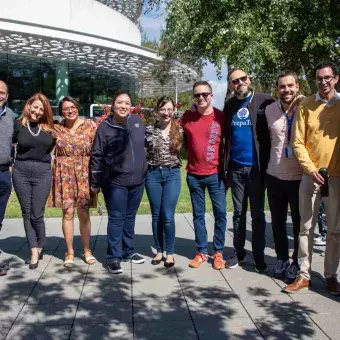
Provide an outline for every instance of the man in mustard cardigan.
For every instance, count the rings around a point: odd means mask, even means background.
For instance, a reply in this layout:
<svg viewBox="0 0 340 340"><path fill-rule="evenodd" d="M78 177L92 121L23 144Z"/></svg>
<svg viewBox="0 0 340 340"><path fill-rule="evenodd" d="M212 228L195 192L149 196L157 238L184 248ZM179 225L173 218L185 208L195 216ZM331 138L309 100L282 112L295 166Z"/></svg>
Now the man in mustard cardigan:
<svg viewBox="0 0 340 340"><path fill-rule="evenodd" d="M324 179L318 171L322 168L326 168L328 172L329 196L326 206L328 232L326 242L325 267L326 289L334 295L340 295L340 285L337 279L337 273L340 257L340 95L334 90L339 78L338 67L331 62L323 62L316 67L316 82L318 89L317 93L305 99L298 108L295 127L293 134L293 148L296 156L303 169L303 175L299 191L299 204L301 219L300 227L298 260L300 265L300 271L296 281L282 289L289 294L310 288L310 276L313 248L314 230L317 220L321 197L320 189L324 183Z"/></svg>

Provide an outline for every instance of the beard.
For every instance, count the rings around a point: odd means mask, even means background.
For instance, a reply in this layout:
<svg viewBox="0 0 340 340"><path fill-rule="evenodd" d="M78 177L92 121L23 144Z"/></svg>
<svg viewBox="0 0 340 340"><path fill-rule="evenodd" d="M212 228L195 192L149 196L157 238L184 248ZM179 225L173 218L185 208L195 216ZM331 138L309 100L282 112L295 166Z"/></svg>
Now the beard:
<svg viewBox="0 0 340 340"><path fill-rule="evenodd" d="M234 92L237 97L237 98L241 100L246 98L246 96L247 98L250 92L249 88L245 89L247 90L237 90L239 91L235 90Z"/></svg>

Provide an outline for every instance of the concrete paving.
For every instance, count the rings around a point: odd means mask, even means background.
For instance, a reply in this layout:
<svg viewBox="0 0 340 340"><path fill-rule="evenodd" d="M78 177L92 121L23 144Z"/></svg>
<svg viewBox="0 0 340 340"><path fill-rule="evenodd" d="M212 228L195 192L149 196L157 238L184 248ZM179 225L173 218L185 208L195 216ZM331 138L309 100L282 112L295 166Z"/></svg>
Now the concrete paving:
<svg viewBox="0 0 340 340"><path fill-rule="evenodd" d="M322 247L314 247L312 289L298 294L290 295L280 292L284 283L271 277L274 265L276 261L269 214L267 214L266 259L269 266L268 274L260 275L255 272L250 251L251 227L248 221L246 248L249 252L247 264L232 270L214 271L211 260L198 269L189 268L188 263L195 253L194 235L191 214L177 214L176 219L176 234L175 267L168 269L150 264L154 251L150 215L137 216L135 244L137 252L146 258L146 263L141 265L123 264L123 275L111 275L102 266L106 251L106 235L107 217L92 217L91 245L98 262L90 267L81 260L81 245L77 220L75 230L76 267L70 270L62 267L65 249L61 226L61 219L46 219L47 238L46 253L37 270L29 270L25 262L28 252L22 220L6 220L0 235L1 262L9 260L11 268L6 276L0 277L0 339L75 339L136 339L140 340L163 339L179 340L204 339L212 340L225 339L340 339L340 299L327 294L324 288ZM232 217L229 213L225 257L232 255ZM212 250L213 216L206 214L210 251ZM289 223L290 242L292 246L292 227Z"/></svg>

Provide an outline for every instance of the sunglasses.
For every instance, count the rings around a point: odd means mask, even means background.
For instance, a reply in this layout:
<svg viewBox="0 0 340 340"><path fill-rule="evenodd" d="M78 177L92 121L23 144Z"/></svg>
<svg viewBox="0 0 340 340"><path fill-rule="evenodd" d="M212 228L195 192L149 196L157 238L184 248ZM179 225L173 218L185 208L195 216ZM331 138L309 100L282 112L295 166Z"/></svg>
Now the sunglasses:
<svg viewBox="0 0 340 340"><path fill-rule="evenodd" d="M204 93L197 93L193 94L193 97L196 99L198 99L202 96L205 100L210 94L211 96L211 93L207 93L203 92Z"/></svg>
<svg viewBox="0 0 340 340"><path fill-rule="evenodd" d="M243 82L243 83L247 81L248 77L247 75L245 76L243 76L239 78L231 80L231 81L234 85L238 85L239 83Z"/></svg>

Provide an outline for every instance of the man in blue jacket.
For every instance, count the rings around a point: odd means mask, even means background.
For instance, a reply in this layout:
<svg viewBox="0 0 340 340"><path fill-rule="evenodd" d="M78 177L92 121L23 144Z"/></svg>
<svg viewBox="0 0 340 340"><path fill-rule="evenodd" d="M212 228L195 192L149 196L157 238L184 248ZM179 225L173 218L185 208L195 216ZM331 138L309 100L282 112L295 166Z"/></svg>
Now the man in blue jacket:
<svg viewBox="0 0 340 340"><path fill-rule="evenodd" d="M261 137L257 132L257 119L259 110L264 110L266 106L274 101L270 95L256 92L250 89L251 79L242 69L231 69L228 75L228 83L230 90L235 94L226 103L224 109L226 135L231 137L226 141L226 164L227 178L229 179L234 207L233 223L234 237L234 256L227 261L226 268L235 268L240 264L245 263L247 254L245 248L247 207L249 198L252 221L252 247L256 271L261 273L267 271L267 266L264 259L265 237L264 199L265 195L264 176L268 160L261 156L269 154L266 149L271 147L265 143L261 143Z"/></svg>

